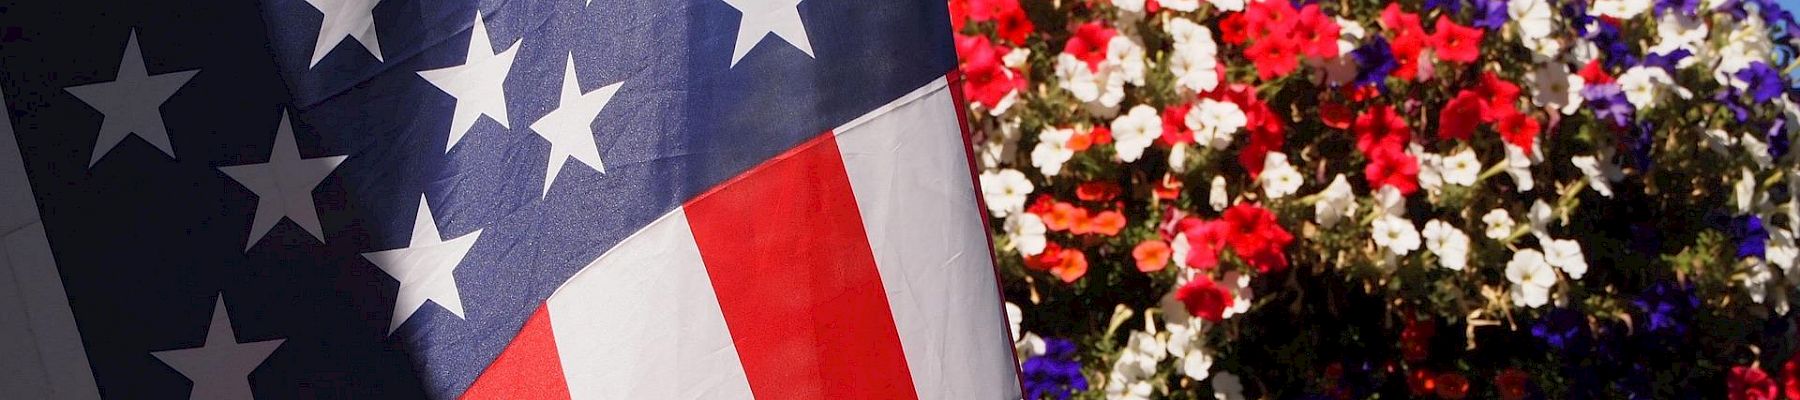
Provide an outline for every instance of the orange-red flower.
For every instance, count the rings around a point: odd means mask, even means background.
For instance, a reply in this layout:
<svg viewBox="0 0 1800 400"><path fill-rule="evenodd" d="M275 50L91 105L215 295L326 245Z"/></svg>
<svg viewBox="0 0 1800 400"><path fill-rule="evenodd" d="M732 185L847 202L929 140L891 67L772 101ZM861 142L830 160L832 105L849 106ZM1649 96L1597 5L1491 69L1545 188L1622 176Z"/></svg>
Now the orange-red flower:
<svg viewBox="0 0 1800 400"><path fill-rule="evenodd" d="M1072 283L1084 276L1088 269L1088 262L1084 253L1079 250L1073 249L1063 249L1061 255L1059 264L1049 270L1065 283Z"/></svg>
<svg viewBox="0 0 1800 400"><path fill-rule="evenodd" d="M1161 240L1152 239L1141 242L1133 250L1133 255L1136 261L1137 268L1141 271L1146 273L1160 271L1168 265L1172 253L1169 245Z"/></svg>

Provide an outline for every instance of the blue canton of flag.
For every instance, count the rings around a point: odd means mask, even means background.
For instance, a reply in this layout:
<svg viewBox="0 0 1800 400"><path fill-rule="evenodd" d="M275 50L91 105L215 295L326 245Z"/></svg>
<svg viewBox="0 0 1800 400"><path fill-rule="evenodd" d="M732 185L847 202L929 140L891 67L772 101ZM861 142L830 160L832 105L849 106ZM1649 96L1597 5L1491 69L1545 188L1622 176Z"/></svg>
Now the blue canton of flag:
<svg viewBox="0 0 1800 400"><path fill-rule="evenodd" d="M32 316L22 328L0 331L45 372L28 397L233 398L587 397L833 397L854 393L933 398L1017 397L1016 378L990 260L964 253L987 251L947 76L956 65L943 1L775 0L582 0L528 1L266 0L260 2L24 1L0 6L0 93L9 112L0 130L1 217L0 300L17 299L0 312ZM876 315L794 335L761 336L759 289L779 286L741 280L726 264L780 266L762 255L824 242L816 223L760 230L720 224L763 203L741 201L780 188L803 194L788 214L844 216L848 253L829 252L827 270L867 267L840 286L805 286L821 300L788 311L829 323L859 311ZM605 358L649 349L658 338L616 339L642 322L601 317L683 292L672 334L733 362L699 387L646 391L659 359L700 366L675 349L634 359ZM823 375L870 391L843 391L771 370L794 349L787 336L887 354L873 375L837 371ZM478 392L480 379L505 387L515 366L551 383L550 392ZM846 360L824 355L792 366L832 372ZM916 210L944 222L901 226L897 210ZM671 285L667 291L632 292L630 283ZM968 267L914 271L909 263ZM512 363L548 353L550 365ZM864 336L832 339L827 327ZM608 381L605 370L639 378ZM943 257L909 260L898 251Z"/></svg>

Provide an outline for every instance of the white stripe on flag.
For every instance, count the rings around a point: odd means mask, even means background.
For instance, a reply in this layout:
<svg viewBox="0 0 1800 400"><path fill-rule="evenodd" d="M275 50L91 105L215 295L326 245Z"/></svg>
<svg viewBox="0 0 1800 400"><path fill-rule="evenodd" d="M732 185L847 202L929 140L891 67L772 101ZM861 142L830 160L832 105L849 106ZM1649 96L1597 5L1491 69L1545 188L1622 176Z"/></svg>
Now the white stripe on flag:
<svg viewBox="0 0 1800 400"><path fill-rule="evenodd" d="M622 242L578 273L548 299L550 320L571 398L640 399L747 399L753 397L683 209L678 208Z"/></svg>
<svg viewBox="0 0 1800 400"><path fill-rule="evenodd" d="M13 129L7 114L0 112L0 387L7 390L0 397L60 399L98 399L99 395L64 287L40 220Z"/></svg>
<svg viewBox="0 0 1800 400"><path fill-rule="evenodd" d="M942 78L838 130L836 139L857 201L919 397L923 399L1017 399L1021 396L986 236L988 231L978 210L955 104L946 82Z"/></svg>

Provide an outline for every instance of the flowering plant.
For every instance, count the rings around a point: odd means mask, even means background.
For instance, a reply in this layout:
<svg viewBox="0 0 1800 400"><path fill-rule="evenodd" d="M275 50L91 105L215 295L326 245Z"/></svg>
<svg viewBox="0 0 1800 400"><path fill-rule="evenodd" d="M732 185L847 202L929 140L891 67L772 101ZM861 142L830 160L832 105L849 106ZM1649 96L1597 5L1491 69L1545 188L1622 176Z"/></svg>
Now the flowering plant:
<svg viewBox="0 0 1800 400"><path fill-rule="evenodd" d="M1485 397L1800 397L1793 297L1799 284L1800 164L1787 150L1800 125L1800 95L1786 72L1795 67L1794 18L1771 0L950 0L984 199L994 231L1029 398Z"/></svg>

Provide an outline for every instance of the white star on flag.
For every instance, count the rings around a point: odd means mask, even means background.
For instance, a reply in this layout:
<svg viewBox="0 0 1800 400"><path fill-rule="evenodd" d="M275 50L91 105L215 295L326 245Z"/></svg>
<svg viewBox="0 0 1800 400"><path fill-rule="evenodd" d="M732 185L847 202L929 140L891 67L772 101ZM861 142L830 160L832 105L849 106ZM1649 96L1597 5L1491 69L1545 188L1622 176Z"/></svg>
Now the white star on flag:
<svg viewBox="0 0 1800 400"><path fill-rule="evenodd" d="M347 38L353 38L379 61L383 60L372 14L373 9L380 0L306 0L309 4L322 13L323 17L313 52L309 64L309 68L317 65L322 59Z"/></svg>
<svg viewBox="0 0 1800 400"><path fill-rule="evenodd" d="M249 238L245 246L246 251L262 239L283 217L293 221L320 241L324 240L312 192L318 184L348 156L333 156L303 159L298 152L289 117L285 111L280 122L268 163L219 167L220 170L253 192L259 199Z"/></svg>
<svg viewBox="0 0 1800 400"><path fill-rule="evenodd" d="M487 115L504 127L510 128L504 89L504 84L516 57L519 48L517 40L504 50L493 50L482 14L477 11L465 63L458 66L417 72L421 77L457 99L445 152L455 146L482 115Z"/></svg>
<svg viewBox="0 0 1800 400"><path fill-rule="evenodd" d="M114 81L69 87L64 89L105 115L89 163L90 168L108 153L128 135L135 135L173 158L174 154L159 107L199 72L199 69L152 75L147 72L134 29L130 34Z"/></svg>
<svg viewBox="0 0 1800 400"><path fill-rule="evenodd" d="M547 197L548 190L559 174L567 159L573 159L605 174L605 168L593 136L592 122L621 87L623 82L611 84L585 94L581 93L572 53L567 62L559 106L532 124L529 128L550 142L551 147L543 189L541 197Z"/></svg>
<svg viewBox="0 0 1800 400"><path fill-rule="evenodd" d="M448 240L442 240L426 198L422 194L409 247L368 253L362 255L400 283L389 331L391 334L428 301L434 302L459 318L465 318L454 272L480 236L481 230Z"/></svg>
<svg viewBox="0 0 1800 400"><path fill-rule="evenodd" d="M742 14L731 63L733 67L753 48L767 36L772 34L787 42L811 57L815 57L801 17L797 8L801 0L722 0L731 6L739 10Z"/></svg>
<svg viewBox="0 0 1800 400"><path fill-rule="evenodd" d="M248 399L253 397L248 377L250 373L263 363L271 353L284 343L285 339L278 339L245 343L238 342L221 293L217 299L204 345L200 347L154 352L150 354L187 377L193 384L189 399Z"/></svg>

